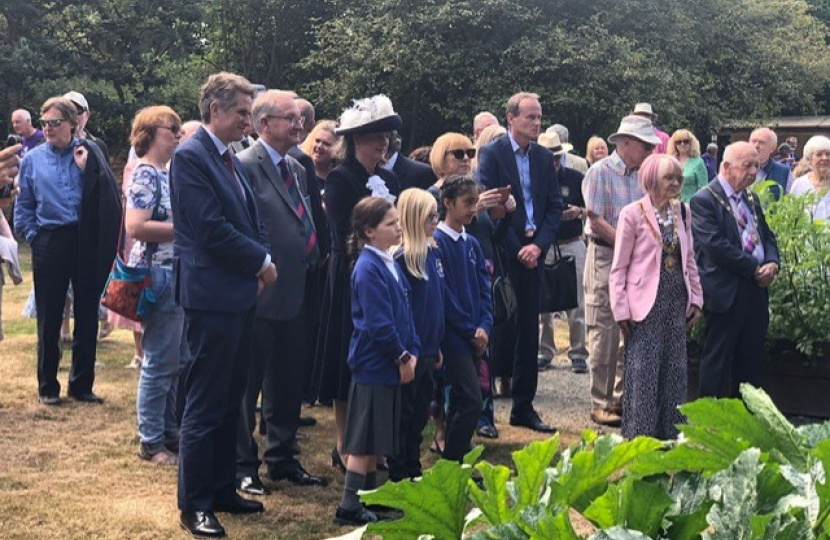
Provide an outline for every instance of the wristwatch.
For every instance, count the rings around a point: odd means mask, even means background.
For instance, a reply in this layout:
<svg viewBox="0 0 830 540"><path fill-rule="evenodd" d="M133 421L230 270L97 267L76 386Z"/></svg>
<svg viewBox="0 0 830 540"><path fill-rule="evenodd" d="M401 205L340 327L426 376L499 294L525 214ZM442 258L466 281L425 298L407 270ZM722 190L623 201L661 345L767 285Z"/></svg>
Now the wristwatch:
<svg viewBox="0 0 830 540"><path fill-rule="evenodd" d="M412 356L408 351L404 351L396 360L396 364L400 366L400 365L404 365L408 364L412 357Z"/></svg>

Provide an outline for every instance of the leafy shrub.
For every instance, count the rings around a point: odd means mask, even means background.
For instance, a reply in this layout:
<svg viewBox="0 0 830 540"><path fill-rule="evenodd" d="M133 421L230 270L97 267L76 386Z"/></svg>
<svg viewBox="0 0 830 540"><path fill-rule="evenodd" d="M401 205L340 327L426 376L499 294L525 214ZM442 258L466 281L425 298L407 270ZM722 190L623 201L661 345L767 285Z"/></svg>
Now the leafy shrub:
<svg viewBox="0 0 830 540"><path fill-rule="evenodd" d="M373 523L342 538L381 538L385 540L579 540L571 519L578 513L594 526L588 540L830 540L830 422L796 429L782 415L763 391L743 384L743 400L706 398L681 406L689 422L679 427L682 434L678 441L664 442L642 436L627 442L617 435L601 435L586 429L580 442L559 453L559 437L533 443L513 454L514 469L484 461L471 465L481 455L480 447L468 455L465 465L441 460L417 482L390 483L361 497L365 503L386 505L404 511L404 517L395 521ZM472 480L473 471L478 471L485 489L480 489Z"/></svg>

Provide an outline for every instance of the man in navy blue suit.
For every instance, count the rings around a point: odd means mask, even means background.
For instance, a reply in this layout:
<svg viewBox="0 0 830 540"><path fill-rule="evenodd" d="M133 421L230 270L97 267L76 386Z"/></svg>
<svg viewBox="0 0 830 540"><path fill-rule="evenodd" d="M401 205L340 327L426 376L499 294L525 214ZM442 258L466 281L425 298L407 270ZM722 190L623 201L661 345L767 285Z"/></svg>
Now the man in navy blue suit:
<svg viewBox="0 0 830 540"><path fill-rule="evenodd" d="M511 97L507 103L508 136L500 138L480 148L478 177L487 189L510 186L518 205L502 247L510 260L509 271L516 291L518 307L518 341L513 378L511 425L525 427L542 432L554 432L554 428L544 423L533 407L538 378L537 362L539 338L539 319L544 256L556 237L562 211L562 202L552 152L536 143L541 128L542 110L537 94L521 92Z"/></svg>
<svg viewBox="0 0 830 540"><path fill-rule="evenodd" d="M241 139L250 126L254 87L243 77L228 73L219 73L211 76L200 91L199 106L203 126L176 151L171 166L171 201L174 219L176 295L186 314L186 327L190 358L183 374L185 381L184 411L181 425L178 499L181 526L195 537L221 538L226 533L213 512L248 513L264 511L261 503L244 499L235 491L235 433L246 378L255 305L261 291L276 280L277 272L269 253L269 246L259 216L255 197L243 168L228 147L230 143Z"/></svg>

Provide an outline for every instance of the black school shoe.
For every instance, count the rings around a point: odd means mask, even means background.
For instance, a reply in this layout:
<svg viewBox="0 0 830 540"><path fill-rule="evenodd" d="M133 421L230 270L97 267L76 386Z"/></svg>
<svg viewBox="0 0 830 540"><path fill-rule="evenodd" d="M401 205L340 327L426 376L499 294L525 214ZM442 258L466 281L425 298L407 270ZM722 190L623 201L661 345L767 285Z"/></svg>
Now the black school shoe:
<svg viewBox="0 0 830 540"><path fill-rule="evenodd" d="M350 510L343 509L339 506L337 507L334 521L341 525L356 525L358 526L380 521L380 518L362 505L354 509Z"/></svg>

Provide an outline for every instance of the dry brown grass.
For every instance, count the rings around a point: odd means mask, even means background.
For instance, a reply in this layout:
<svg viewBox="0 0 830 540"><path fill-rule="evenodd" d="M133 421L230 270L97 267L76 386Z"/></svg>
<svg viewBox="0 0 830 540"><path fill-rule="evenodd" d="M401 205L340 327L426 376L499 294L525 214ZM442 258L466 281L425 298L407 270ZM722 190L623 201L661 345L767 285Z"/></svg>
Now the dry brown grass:
<svg viewBox="0 0 830 540"><path fill-rule="evenodd" d="M120 329L99 344L99 359L105 366L98 371L94 390L107 399L103 407L66 402L60 407L45 407L37 403L36 370L36 333L34 321L23 319L20 314L29 291L32 276L26 266L27 280L20 287L6 286L3 312L6 339L0 346L0 536L7 540L63 540L114 539L159 540L185 537L178 525L175 470L156 467L138 459L135 420L135 397L137 372L124 367L132 356L131 334ZM329 454L333 441L333 415L328 408L316 407L311 410L319 425L303 431L310 437L302 442L301 461L309 471L329 477L331 484L326 488L299 488L282 482L269 484L274 493L264 499L266 514L243 517L221 515L230 537L242 540L267 539L294 540L319 539L348 532L332 523L332 517L342 489L342 474L331 468ZM488 442L485 457L492 462L509 463L509 453L538 437L528 431L502 425L500 440ZM573 442L579 434L564 433L564 443ZM59 376L65 392L67 373L63 368ZM29 252L21 247L23 262L28 266ZM424 447L427 465L435 459ZM70 354L66 351L62 367L68 365Z"/></svg>

